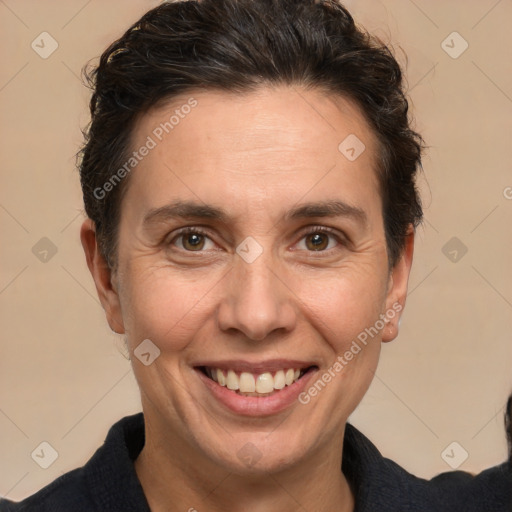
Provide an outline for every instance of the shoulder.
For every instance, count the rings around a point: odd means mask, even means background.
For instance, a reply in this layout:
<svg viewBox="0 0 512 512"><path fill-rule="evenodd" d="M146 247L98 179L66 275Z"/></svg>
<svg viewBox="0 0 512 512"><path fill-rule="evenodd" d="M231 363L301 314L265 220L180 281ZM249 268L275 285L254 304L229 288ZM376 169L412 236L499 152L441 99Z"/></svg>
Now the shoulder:
<svg viewBox="0 0 512 512"><path fill-rule="evenodd" d="M383 457L375 446L359 430L347 423L343 448L343 470L349 480L353 485L359 512L373 511L384 512L388 511L441 512L447 511L460 512L512 512L512 470L508 462L489 469L475 476L463 471L453 471L440 474L430 480L419 478L411 474L390 459Z"/></svg>
<svg viewBox="0 0 512 512"><path fill-rule="evenodd" d="M84 478L84 469L80 468L69 472L58 478L36 493L20 502L16 503L6 500L0 499L0 512L45 512L49 511L56 512L73 510L78 512L94 510L93 508L94 504Z"/></svg>
<svg viewBox="0 0 512 512"><path fill-rule="evenodd" d="M58 478L33 495L17 503L0 498L0 512L95 512L134 511L149 512L149 508L134 468L133 462L141 451L145 440L143 414L138 414L123 418L111 427L102 446L98 448L90 460L82 467L69 472Z"/></svg>
<svg viewBox="0 0 512 512"><path fill-rule="evenodd" d="M446 502L452 502L458 505L460 510L471 512L475 511L512 512L512 466L508 461L488 469L476 475L461 471L446 472L436 476L429 482Z"/></svg>

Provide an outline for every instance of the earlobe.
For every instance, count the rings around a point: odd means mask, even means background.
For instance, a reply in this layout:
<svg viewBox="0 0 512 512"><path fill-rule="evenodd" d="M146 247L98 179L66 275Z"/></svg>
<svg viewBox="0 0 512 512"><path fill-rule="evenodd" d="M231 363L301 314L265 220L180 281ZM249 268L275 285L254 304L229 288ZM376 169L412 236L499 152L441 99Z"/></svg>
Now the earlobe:
<svg viewBox="0 0 512 512"><path fill-rule="evenodd" d="M92 275L101 304L105 311L110 328L116 333L121 334L125 333L121 312L119 297L117 288L113 283L113 274L100 250L97 243L95 225L91 219L86 219L81 226L80 236L86 259L87 265Z"/></svg>
<svg viewBox="0 0 512 512"><path fill-rule="evenodd" d="M387 296L386 301L386 309L385 313L387 321L382 333L382 341L387 342L391 341L397 337L399 329L401 316L406 302L407 290L409 277L412 264L414 247L414 237L415 235L413 226L411 225L406 236L405 241L404 248L398 261L390 272L390 276Z"/></svg>

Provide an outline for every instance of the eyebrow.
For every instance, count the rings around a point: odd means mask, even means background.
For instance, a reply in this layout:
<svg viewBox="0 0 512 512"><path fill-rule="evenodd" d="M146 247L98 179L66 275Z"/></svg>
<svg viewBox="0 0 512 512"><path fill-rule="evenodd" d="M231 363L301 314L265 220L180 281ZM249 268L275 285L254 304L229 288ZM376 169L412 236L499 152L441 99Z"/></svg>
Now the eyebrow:
<svg viewBox="0 0 512 512"><path fill-rule="evenodd" d="M223 223L227 223L230 217L226 211L222 209L211 205L203 204L192 201L176 201L167 205L148 211L143 220L143 225L147 226L154 223L169 221L178 218L186 220L198 220L205 219L214 220ZM326 217L345 217L350 218L362 224L366 223L368 218L366 212L360 208L338 200L328 200L330 201L311 202L303 204L292 209L285 213L283 217L284 220L296 220L305 218Z"/></svg>
<svg viewBox="0 0 512 512"><path fill-rule="evenodd" d="M194 220L197 219L207 219L216 220L220 222L226 222L228 218L227 212L219 208L209 205L198 203L191 201L176 201L167 205L151 210L144 216L143 223L144 226L155 223L168 221L177 218Z"/></svg>
<svg viewBox="0 0 512 512"><path fill-rule="evenodd" d="M364 225L368 220L366 212L360 208L338 200L331 200L333 201L312 202L301 205L287 212L284 216L285 220L306 218L323 217L347 217L355 220Z"/></svg>

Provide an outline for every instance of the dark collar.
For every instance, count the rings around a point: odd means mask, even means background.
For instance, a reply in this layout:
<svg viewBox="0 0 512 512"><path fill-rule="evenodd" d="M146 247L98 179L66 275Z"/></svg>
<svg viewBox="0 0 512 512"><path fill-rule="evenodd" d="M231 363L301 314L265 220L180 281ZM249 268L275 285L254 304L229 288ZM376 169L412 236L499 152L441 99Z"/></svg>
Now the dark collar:
<svg viewBox="0 0 512 512"><path fill-rule="evenodd" d="M382 456L375 446L356 428L347 423L344 436L342 469L353 489L356 505L355 512L430 512L472 510L488 510L479 508L476 502L483 498L492 498L500 487L503 497L499 502L510 503L509 485L510 472L506 464L493 468L476 477L461 471L444 473L429 481L415 477L392 461ZM122 418L109 431L103 446L99 448L83 469L87 488L92 490L92 498L98 509L104 512L116 512L123 510L150 512L142 487L137 477L133 463L144 446L145 438L143 413ZM468 496L475 496L469 501Z"/></svg>
<svg viewBox="0 0 512 512"><path fill-rule="evenodd" d="M93 490L92 498L98 510L106 512L117 512L121 510L143 512L151 512L135 470L134 461L143 448L145 441L144 421L143 412L130 416L124 417L110 428L103 446L99 448L84 468L87 487Z"/></svg>
<svg viewBox="0 0 512 512"><path fill-rule="evenodd" d="M143 413L123 418L113 425L109 431L104 444L94 455L84 468L87 481L87 487L94 490L93 500L106 512L116 512L120 510L137 510L149 512L149 507L134 468L133 462L144 446L145 438ZM372 443L352 425L347 424L344 439L342 468L349 481L355 495L358 512L365 512L378 500L383 507L378 510L394 512L409 509L405 501L403 508L397 508L397 499L406 500L410 490L408 485L407 493L403 486L403 478L397 478L402 470L390 461L386 461Z"/></svg>

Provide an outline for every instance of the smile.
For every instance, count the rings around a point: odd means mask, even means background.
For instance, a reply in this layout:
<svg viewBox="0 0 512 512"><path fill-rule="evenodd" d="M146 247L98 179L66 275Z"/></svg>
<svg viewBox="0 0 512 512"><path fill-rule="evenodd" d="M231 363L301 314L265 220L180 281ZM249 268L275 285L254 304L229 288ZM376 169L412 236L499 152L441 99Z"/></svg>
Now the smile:
<svg viewBox="0 0 512 512"><path fill-rule="evenodd" d="M259 396L272 394L274 391L279 390L291 385L302 377L309 368L297 369L293 368L283 369L273 372L265 372L257 374L246 372L237 372L233 369L223 370L219 368L207 367L202 367L203 372L211 379L230 390L235 391L242 395L249 396Z"/></svg>
<svg viewBox="0 0 512 512"><path fill-rule="evenodd" d="M242 363L233 361L220 363L213 362L194 366L196 373L208 391L222 406L239 415L254 416L264 416L278 413L298 403L298 397L305 388L311 377L318 371L319 367L313 364L294 361L277 361L273 363L259 364Z"/></svg>

